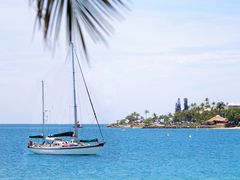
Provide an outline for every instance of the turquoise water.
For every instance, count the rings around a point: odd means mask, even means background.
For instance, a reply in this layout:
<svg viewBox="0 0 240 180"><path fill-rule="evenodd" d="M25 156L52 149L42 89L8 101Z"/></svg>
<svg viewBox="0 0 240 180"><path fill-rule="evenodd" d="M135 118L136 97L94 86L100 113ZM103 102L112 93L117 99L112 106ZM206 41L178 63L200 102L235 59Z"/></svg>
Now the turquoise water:
<svg viewBox="0 0 240 180"><path fill-rule="evenodd" d="M201 179L230 179L228 180L240 179L240 130L236 130L176 129L112 129L104 128L102 129L107 142L105 146L98 155L88 156L37 155L29 152L26 147L28 135L32 135L38 133L42 128L37 125L0 125L0 140L1 144L0 151L0 179L22 179L20 180L37 179L164 179L175 180L182 179L186 180ZM98 134L97 127L88 125L81 129L81 134L90 134L86 137L94 137ZM46 129L50 132L59 132L63 129L69 130L71 126L56 126L52 125Z"/></svg>

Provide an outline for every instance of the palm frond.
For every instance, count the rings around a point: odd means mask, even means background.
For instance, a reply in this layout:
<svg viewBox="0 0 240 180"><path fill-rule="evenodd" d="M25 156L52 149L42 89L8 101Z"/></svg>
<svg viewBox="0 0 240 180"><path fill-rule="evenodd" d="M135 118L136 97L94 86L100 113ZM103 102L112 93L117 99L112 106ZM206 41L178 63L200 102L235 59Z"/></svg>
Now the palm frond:
<svg viewBox="0 0 240 180"><path fill-rule="evenodd" d="M122 13L123 15L124 10L128 10L125 4L122 0L30 0L32 5L36 5L36 16L37 20L39 26L43 28L43 34L45 40L52 40L56 42L59 36L61 25L64 18L63 15L65 15L66 21L66 26L67 38L68 44L72 42L76 44L80 44L81 49L87 59L88 55L87 48L85 40L87 33L95 43L100 42L106 43L106 37L111 35L113 33L114 29L111 22L115 20L119 20L123 19Z"/></svg>

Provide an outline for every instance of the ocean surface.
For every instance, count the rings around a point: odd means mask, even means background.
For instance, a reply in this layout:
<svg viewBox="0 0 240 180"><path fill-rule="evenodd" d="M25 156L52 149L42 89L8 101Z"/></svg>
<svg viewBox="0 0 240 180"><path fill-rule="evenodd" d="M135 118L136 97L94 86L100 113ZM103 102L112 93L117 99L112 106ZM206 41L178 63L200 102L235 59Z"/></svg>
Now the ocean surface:
<svg viewBox="0 0 240 180"><path fill-rule="evenodd" d="M26 149L29 135L38 134L41 130L41 125L0 125L0 179L25 180L31 179L35 180L46 179L126 179L131 179L190 180L199 179L220 180L227 179L229 180L240 179L240 130L221 130L199 129L113 129L102 126L102 130L106 141L104 148L96 155L85 156L73 155L39 155L33 154ZM89 138L100 137L97 126L91 125L85 125L79 130L83 138ZM69 125L51 125L46 128L49 133L53 133L60 132L71 129Z"/></svg>

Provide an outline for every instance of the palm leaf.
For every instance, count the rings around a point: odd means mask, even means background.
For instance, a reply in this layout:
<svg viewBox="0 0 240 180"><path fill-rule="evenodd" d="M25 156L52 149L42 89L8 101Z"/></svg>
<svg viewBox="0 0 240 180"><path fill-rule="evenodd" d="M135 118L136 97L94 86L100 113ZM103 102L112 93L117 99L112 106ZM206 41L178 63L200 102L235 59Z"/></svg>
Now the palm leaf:
<svg viewBox="0 0 240 180"><path fill-rule="evenodd" d="M100 42L106 43L106 37L111 35L113 33L114 29L111 24L112 21L122 19L122 14L127 8L124 3L120 0L31 0L32 5L37 7L36 18L39 26L43 28L44 36L44 40L52 40L56 42L59 36L62 21L64 20L63 14L65 15L66 21L66 26L67 38L68 44L72 42L79 45L86 58L88 57L87 47L85 41L87 33L95 43Z"/></svg>

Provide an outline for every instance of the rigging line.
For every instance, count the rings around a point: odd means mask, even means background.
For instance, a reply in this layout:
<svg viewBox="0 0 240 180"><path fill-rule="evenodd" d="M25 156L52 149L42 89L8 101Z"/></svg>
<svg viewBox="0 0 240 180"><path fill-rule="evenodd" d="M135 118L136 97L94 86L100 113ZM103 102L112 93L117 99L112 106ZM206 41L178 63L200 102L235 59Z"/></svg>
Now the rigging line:
<svg viewBox="0 0 240 180"><path fill-rule="evenodd" d="M67 54L65 60L65 65L67 63L68 57L70 53L71 48L69 48L67 52Z"/></svg>
<svg viewBox="0 0 240 180"><path fill-rule="evenodd" d="M77 61L80 71L81 75L83 79L84 84L88 97L89 100L91 105L92 110L94 114L95 119L97 123L99 131L103 140L104 140L103 134L101 130L97 116L92 100L88 87L86 82L85 77L83 73L81 65L75 49L74 47L74 49Z"/></svg>

